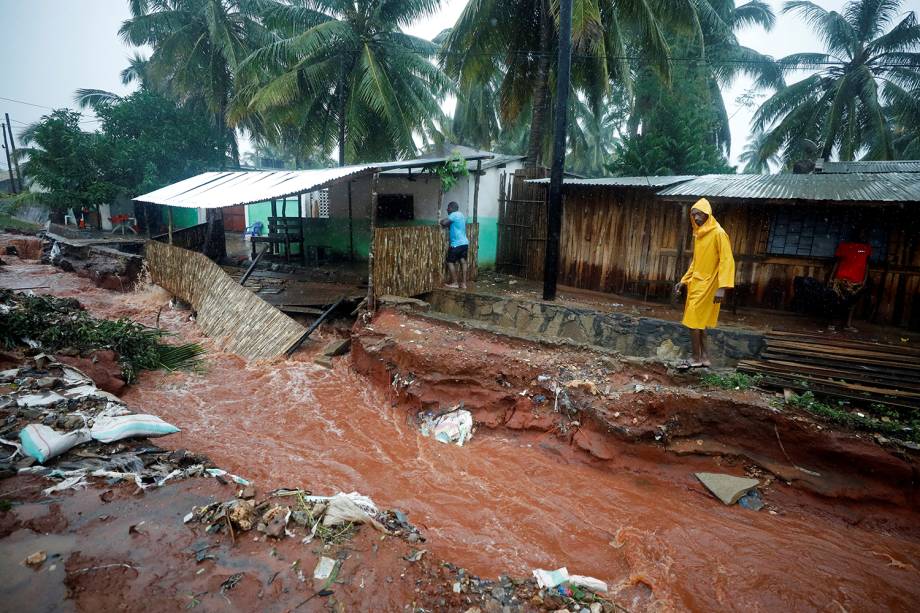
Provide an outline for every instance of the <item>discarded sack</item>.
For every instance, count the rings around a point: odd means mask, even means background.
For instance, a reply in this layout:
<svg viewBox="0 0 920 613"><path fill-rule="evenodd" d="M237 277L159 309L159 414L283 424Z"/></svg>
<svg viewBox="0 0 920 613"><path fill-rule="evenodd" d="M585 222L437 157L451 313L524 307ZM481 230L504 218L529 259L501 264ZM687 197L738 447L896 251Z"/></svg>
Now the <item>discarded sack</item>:
<svg viewBox="0 0 920 613"><path fill-rule="evenodd" d="M91 429L92 438L103 443L109 443L131 437L156 437L175 433L180 431L177 427L164 421L158 417L147 414L134 414L110 417L98 417Z"/></svg>
<svg viewBox="0 0 920 613"><path fill-rule="evenodd" d="M368 523L378 530L384 532L388 532L386 528L374 517L378 512L373 502L365 496L353 492L349 494L339 493L329 499L323 520L323 526L334 526L349 523Z"/></svg>
<svg viewBox="0 0 920 613"><path fill-rule="evenodd" d="M23 452L32 457L41 464L67 451L76 445L88 442L92 439L89 430L85 429L74 430L65 434L61 434L47 426L39 424L31 424L22 429L19 435Z"/></svg>
<svg viewBox="0 0 920 613"><path fill-rule="evenodd" d="M540 569L533 570L533 574L539 587L545 589L551 589L564 584L580 587L598 593L605 593L609 589L606 583L593 577L577 575L569 575L566 566L553 571Z"/></svg>
<svg viewBox="0 0 920 613"><path fill-rule="evenodd" d="M442 443L454 443L461 446L472 437L473 418L470 412L461 408L449 412L436 416L428 416L422 424L421 431L424 436L431 436Z"/></svg>

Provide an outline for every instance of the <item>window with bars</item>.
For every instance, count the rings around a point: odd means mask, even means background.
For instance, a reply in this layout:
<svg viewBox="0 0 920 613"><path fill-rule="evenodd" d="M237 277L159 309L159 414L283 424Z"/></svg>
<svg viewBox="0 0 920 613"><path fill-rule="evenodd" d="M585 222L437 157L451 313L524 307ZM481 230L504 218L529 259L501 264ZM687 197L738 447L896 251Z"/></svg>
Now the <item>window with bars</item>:
<svg viewBox="0 0 920 613"><path fill-rule="evenodd" d="M859 228L865 227L866 237L872 248L872 256L870 260L874 262L884 260L887 244L887 229L877 224L864 226L861 211L847 210L832 210L797 208L786 208L775 211L772 218L767 247L768 254L813 257L833 257L837 247L841 242L855 240L854 235Z"/></svg>

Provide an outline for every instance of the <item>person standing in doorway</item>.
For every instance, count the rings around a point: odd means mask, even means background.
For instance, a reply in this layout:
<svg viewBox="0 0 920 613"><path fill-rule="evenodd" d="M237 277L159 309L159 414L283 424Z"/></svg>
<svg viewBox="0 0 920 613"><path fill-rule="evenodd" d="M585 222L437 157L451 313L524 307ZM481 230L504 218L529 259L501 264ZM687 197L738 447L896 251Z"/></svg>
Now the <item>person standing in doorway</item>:
<svg viewBox="0 0 920 613"><path fill-rule="evenodd" d="M690 210L690 220L694 235L693 256L687 272L675 286L676 294L685 286L687 293L682 323L690 329L693 357L689 367L707 367L711 365L705 342L705 329L716 327L720 308L727 289L734 287L735 265L728 235L713 216L710 204L705 198L697 201Z"/></svg>
<svg viewBox="0 0 920 613"><path fill-rule="evenodd" d="M440 221L441 226L449 229L449 249L447 255L447 265L452 281L445 287L466 289L467 278L469 241L466 234L466 219L459 209L459 204L452 200L447 206L448 216Z"/></svg>
<svg viewBox="0 0 920 613"><path fill-rule="evenodd" d="M856 305L866 286L869 271L868 262L872 254L872 247L866 239L866 232L861 229L854 232L850 240L839 243L835 251L835 261L828 284L831 305L829 314L831 322L829 329L833 330L833 323L838 319L846 331L856 332L852 325L853 316Z"/></svg>

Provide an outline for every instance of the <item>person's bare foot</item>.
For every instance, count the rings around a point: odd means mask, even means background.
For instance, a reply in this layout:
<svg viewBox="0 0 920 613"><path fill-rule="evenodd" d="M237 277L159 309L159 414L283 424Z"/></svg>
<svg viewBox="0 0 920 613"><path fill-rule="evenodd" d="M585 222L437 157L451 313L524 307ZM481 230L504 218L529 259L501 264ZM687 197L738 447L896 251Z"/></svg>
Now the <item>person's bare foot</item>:
<svg viewBox="0 0 920 613"><path fill-rule="evenodd" d="M467 285L464 283L463 283L459 285L460 289L467 289Z"/></svg>
<svg viewBox="0 0 920 613"><path fill-rule="evenodd" d="M702 365L700 366L707 368L711 367L711 361L707 360L703 360L700 364Z"/></svg>

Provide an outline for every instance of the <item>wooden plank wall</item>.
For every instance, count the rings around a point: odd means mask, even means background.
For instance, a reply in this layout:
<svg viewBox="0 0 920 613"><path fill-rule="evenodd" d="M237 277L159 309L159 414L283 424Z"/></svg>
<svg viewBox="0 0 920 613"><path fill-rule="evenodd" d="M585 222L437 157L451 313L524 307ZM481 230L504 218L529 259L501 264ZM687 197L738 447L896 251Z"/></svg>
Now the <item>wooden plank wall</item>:
<svg viewBox="0 0 920 613"><path fill-rule="evenodd" d="M445 230L435 225L374 228L374 247L373 282L376 296L393 295L410 297L426 293L444 284L446 276L446 257L448 246ZM477 276L478 224L467 223L467 235L470 241L468 264L468 280L475 280Z"/></svg>
<svg viewBox="0 0 920 613"><path fill-rule="evenodd" d="M518 275L533 279L542 278L545 240L545 189L542 185L525 183L527 179L544 178L549 175L548 169L539 167L519 169L509 178L503 175L500 186L497 251L496 256L496 270L501 273Z"/></svg>
<svg viewBox="0 0 920 613"><path fill-rule="evenodd" d="M197 312L197 323L208 336L217 340L223 350L237 354L247 359L269 359L281 355L299 339L306 330L301 325L237 283L205 255L156 241L148 241L145 248L146 258L152 281L176 296L190 303Z"/></svg>
<svg viewBox="0 0 920 613"><path fill-rule="evenodd" d="M173 232L173 245L182 248L194 251L202 251L205 245L207 237L207 223L202 223L178 230ZM169 237L168 233L152 237L152 239L164 243L168 243Z"/></svg>
<svg viewBox="0 0 920 613"><path fill-rule="evenodd" d="M652 296L665 296L688 264L692 254L692 241L689 223L679 203L658 201L649 190L598 188L567 189L564 206L561 251L560 284L607 292L635 292ZM740 203L714 205L714 214L729 235L736 261L736 297L742 305L786 310L792 301L794 278L803 275L825 280L833 265L833 258L769 255L767 249L772 212L783 204ZM886 262L870 265L870 277L873 290L871 300L864 301L859 317L879 323L919 328L920 323L920 214L904 207L875 208L869 217L890 228ZM528 278L542 279L542 253L538 260L535 255L525 268ZM678 271L678 251L685 233L687 250Z"/></svg>

